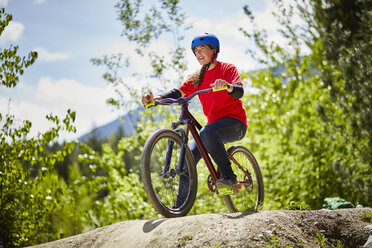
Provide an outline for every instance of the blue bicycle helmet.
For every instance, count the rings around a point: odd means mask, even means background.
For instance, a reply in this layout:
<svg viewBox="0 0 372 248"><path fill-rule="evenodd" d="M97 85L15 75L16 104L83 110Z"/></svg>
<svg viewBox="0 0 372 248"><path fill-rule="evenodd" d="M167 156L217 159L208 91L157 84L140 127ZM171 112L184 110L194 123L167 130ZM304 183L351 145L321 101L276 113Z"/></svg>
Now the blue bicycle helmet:
<svg viewBox="0 0 372 248"><path fill-rule="evenodd" d="M204 45L210 45L214 48L217 48L217 53L219 53L220 47L218 38L213 34L205 33L204 34L194 37L193 41L192 39L191 47L192 51L195 46L206 44Z"/></svg>

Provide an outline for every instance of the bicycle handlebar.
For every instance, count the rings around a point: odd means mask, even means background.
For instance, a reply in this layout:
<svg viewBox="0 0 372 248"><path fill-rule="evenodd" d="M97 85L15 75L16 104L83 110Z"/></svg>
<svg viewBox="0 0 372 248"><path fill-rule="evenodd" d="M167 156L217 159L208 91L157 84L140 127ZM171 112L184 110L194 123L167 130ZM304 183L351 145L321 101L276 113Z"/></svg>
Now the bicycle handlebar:
<svg viewBox="0 0 372 248"><path fill-rule="evenodd" d="M204 90L200 90L194 93L187 97L181 97L177 99L171 98L166 98L159 100L155 100L152 102L148 104L144 105L147 109L148 108L158 105L171 105L176 104L181 105L189 101L196 96L203 93L214 92L223 90L227 90L230 86L229 85L225 85L224 87L217 89L213 88L209 88Z"/></svg>

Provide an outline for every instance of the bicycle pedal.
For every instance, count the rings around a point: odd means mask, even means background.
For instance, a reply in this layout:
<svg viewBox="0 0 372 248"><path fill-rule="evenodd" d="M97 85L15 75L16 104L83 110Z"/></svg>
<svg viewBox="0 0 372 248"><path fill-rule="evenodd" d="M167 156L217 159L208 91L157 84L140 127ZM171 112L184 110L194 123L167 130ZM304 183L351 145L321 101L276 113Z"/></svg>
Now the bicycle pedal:
<svg viewBox="0 0 372 248"><path fill-rule="evenodd" d="M228 195L233 195L234 193L234 191L232 189L228 188L220 188L217 190L217 194Z"/></svg>

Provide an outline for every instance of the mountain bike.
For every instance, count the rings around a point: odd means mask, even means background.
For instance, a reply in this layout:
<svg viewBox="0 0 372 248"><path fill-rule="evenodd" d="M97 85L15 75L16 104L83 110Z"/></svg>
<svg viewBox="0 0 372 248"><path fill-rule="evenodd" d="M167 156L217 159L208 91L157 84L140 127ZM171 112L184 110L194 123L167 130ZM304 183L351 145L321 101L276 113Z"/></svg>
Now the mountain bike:
<svg viewBox="0 0 372 248"><path fill-rule="evenodd" d="M184 216L188 214L192 207L195 201L197 192L197 169L191 152L188 146L190 132L195 142L210 173L206 179L209 190L214 193L219 193L216 186L216 182L220 176L218 171L212 162L201 140L198 132L202 127L189 110L189 102L196 96L200 94L218 91L213 88L198 91L187 97L183 97L176 99L168 98L157 100L145 106L147 108L159 105L181 105L181 110L178 122L172 122L172 129L159 129L149 136L145 143L141 159L141 175L145 191L153 207L162 215L167 218ZM224 202L230 212L241 212L256 211L262 206L264 199L264 188L262 176L260 168L254 156L246 147L239 145L233 145L227 149L227 153L232 163L231 164L233 170L237 176L239 191L238 195L223 195ZM188 188L187 197L180 206L176 206L177 196L178 195L181 177L188 178ZM218 90L226 90L226 87Z"/></svg>

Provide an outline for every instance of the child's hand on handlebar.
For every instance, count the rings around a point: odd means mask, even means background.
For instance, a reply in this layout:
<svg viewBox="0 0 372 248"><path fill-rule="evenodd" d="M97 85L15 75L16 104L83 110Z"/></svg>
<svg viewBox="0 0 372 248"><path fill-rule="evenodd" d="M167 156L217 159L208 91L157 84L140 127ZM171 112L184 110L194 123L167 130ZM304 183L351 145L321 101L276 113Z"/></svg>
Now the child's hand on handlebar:
<svg viewBox="0 0 372 248"><path fill-rule="evenodd" d="M153 94L150 90L149 94L144 95L142 98L142 104L146 107L148 107L154 105L154 101L157 100L163 99L160 97L155 97L154 99Z"/></svg>
<svg viewBox="0 0 372 248"><path fill-rule="evenodd" d="M230 92L232 91L232 88L225 80L221 79L217 79L214 83L209 86L213 87L216 90L223 89L221 88L227 87L227 91Z"/></svg>
<svg viewBox="0 0 372 248"><path fill-rule="evenodd" d="M142 101L143 105L147 105L153 102L154 102L154 98L152 93L150 90L150 93L145 95L142 97Z"/></svg>

